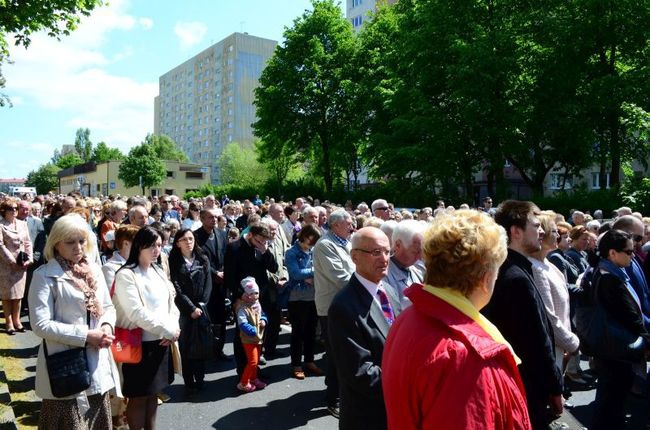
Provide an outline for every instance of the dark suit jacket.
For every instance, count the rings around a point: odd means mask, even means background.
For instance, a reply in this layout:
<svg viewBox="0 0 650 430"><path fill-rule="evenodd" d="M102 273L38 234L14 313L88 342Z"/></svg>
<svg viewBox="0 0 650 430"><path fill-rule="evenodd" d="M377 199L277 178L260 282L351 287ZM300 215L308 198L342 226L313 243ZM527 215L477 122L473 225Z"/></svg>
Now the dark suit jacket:
<svg viewBox="0 0 650 430"><path fill-rule="evenodd" d="M213 279L216 275L216 272L223 266L223 262L220 257L220 251L218 247L218 232L215 228L212 233L214 234L213 240L209 241L211 233L205 231L202 227L192 232L197 244L204 252L208 258Z"/></svg>
<svg viewBox="0 0 650 430"><path fill-rule="evenodd" d="M545 417L536 416L534 411L539 411L548 401L549 396L562 394L563 382L560 370L555 363L554 339L552 330L546 314L543 302L534 284L531 264L527 258L518 252L508 249L508 257L500 268L493 295L488 305L481 311L500 331L522 361L519 367L529 406L529 410L533 424L545 419Z"/></svg>
<svg viewBox="0 0 650 430"><path fill-rule="evenodd" d="M348 284L336 294L329 308L328 315L328 330L331 348L331 355L338 373L340 388L340 412L339 429L369 429L378 430L387 428L387 424L381 380L381 365L384 346L389 328L380 307L373 299L354 274Z"/></svg>
<svg viewBox="0 0 650 430"><path fill-rule="evenodd" d="M260 289L260 300L263 307L268 299L268 290L269 282L267 271L272 272L277 272L279 266L269 249L257 260L255 250L242 236L238 241L227 244L224 260L224 282L227 290L231 292L234 300L239 299L243 291L240 285L241 280L248 276L254 277Z"/></svg>

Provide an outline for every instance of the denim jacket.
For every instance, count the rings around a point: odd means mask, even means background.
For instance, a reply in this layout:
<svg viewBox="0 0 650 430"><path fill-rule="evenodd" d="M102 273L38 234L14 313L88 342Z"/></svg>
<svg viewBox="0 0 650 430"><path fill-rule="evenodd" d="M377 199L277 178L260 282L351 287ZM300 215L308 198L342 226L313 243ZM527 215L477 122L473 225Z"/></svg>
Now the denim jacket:
<svg viewBox="0 0 650 430"><path fill-rule="evenodd" d="M285 263L289 276L289 281L286 283L290 291L289 301L314 301L314 287L305 282L305 280L314 277L314 273L312 257L312 251L306 252L301 249L297 241L285 254Z"/></svg>

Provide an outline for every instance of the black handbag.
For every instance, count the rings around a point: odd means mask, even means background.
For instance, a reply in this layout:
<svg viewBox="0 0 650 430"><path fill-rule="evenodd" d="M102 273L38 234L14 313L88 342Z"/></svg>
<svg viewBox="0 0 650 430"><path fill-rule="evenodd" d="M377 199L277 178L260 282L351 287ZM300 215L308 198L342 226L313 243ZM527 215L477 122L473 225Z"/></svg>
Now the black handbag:
<svg viewBox="0 0 650 430"><path fill-rule="evenodd" d="M45 339L43 345L50 385L52 394L56 397L67 397L84 391L91 385L91 377L88 366L86 351L85 347L72 348L61 352L49 355Z"/></svg>
<svg viewBox="0 0 650 430"><path fill-rule="evenodd" d="M604 359L615 360L637 361L644 356L645 346L644 338L631 332L609 314L598 302L597 292L598 288L598 277L595 272L590 285L582 286L592 290L592 294L587 294L580 306L576 308L575 318L576 332L580 340L580 349L584 354Z"/></svg>
<svg viewBox="0 0 650 430"><path fill-rule="evenodd" d="M215 337L212 324L205 303L198 303L203 313L200 317L194 320L190 320L189 327L189 331L186 339L187 343L186 350L188 359L206 360L214 357Z"/></svg>
<svg viewBox="0 0 650 430"><path fill-rule="evenodd" d="M28 254L23 251L19 251L19 252L16 257L16 265L17 263L20 267L21 266L28 261L29 261L29 257Z"/></svg>

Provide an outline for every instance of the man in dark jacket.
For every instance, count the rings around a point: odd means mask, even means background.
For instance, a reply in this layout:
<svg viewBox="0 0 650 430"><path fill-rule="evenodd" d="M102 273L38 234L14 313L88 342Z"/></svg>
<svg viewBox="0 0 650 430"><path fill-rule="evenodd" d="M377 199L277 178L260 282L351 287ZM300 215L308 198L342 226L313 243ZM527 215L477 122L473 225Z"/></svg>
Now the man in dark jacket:
<svg viewBox="0 0 650 430"><path fill-rule="evenodd" d="M226 294L224 286L223 262L220 257L227 241L225 232L215 229L218 215L216 209L205 209L200 212L200 218L202 223L202 227L193 232L197 246L201 247L208 259L210 264L212 290L208 305L208 309L213 325L214 323L215 336L218 340L215 344L215 355L217 359L222 360L227 358L223 352L226 332L226 321L227 317L225 304Z"/></svg>
<svg viewBox="0 0 650 430"><path fill-rule="evenodd" d="M245 237L227 245L224 260L224 283L227 290L231 293L235 307L243 292L240 281L249 275L255 278L260 290L260 304L265 312L270 306L271 300L269 289L270 284L267 271L274 273L278 271L278 264L269 249L268 242L270 238L270 233L267 226L261 225L252 225ZM234 335L233 346L238 375L246 365L246 358L239 335Z"/></svg>
<svg viewBox="0 0 650 430"><path fill-rule="evenodd" d="M562 414L562 374L555 362L554 341L552 329L547 318L543 302L534 284L532 266L527 257L540 249L544 233L536 216L540 210L532 202L509 200L500 204L495 213L495 221L505 228L508 238L509 246L507 259L500 269L491 301L481 312L496 325L522 362L519 368L525 389L530 418L534 429L547 429L550 420ZM550 406L550 412L546 409Z"/></svg>

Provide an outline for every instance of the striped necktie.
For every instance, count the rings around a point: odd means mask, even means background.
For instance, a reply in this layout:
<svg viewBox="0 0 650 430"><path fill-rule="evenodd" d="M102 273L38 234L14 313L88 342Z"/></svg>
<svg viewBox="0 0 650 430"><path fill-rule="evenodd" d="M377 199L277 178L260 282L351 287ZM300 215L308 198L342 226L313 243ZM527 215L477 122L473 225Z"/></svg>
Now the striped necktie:
<svg viewBox="0 0 650 430"><path fill-rule="evenodd" d="M389 326L391 326L395 318L394 313L390 304L388 297L386 293L383 289L379 288L377 292L383 313L386 320Z"/></svg>

